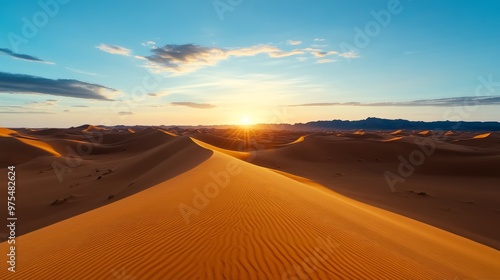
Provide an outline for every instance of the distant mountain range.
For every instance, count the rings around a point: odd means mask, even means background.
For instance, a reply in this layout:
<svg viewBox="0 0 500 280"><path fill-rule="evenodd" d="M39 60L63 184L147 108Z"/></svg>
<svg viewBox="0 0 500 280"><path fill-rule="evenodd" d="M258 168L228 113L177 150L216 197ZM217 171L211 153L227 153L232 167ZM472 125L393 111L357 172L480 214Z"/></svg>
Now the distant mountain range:
<svg viewBox="0 0 500 280"><path fill-rule="evenodd" d="M441 130L464 131L500 131L500 122L496 122L492 121L488 122L446 121L435 121L431 122L417 121L412 121L401 119L395 119L395 120L370 117L363 120L350 121L348 120L332 120L314 121L305 123L287 124L256 124L252 128L283 130L359 130L396 130L400 129L413 130ZM170 129L191 129L195 128L200 129L227 129L234 128L236 125L199 125L195 126L173 125L160 125L159 128ZM122 125L115 125L107 128L125 129L124 128L147 128L151 126L139 125L132 126ZM87 124L75 128L78 129L86 129L90 127L94 129L107 126L91 126Z"/></svg>
<svg viewBox="0 0 500 280"><path fill-rule="evenodd" d="M325 121L316 121L303 124L301 123L292 125L294 128L307 129L331 129L348 130L353 129L376 130L394 130L398 129L421 130L438 130L473 131L500 131L500 122L481 122L449 121L436 121L432 122L416 121L411 121L400 119L393 120L370 117L364 120L350 121L337 120Z"/></svg>

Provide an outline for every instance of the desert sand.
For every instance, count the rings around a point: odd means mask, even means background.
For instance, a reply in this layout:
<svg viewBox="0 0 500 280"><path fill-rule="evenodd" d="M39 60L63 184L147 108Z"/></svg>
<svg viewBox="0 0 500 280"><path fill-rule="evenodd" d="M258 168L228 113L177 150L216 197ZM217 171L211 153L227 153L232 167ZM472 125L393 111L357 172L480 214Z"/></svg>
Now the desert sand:
<svg viewBox="0 0 500 280"><path fill-rule="evenodd" d="M18 259L15 273L0 269L0 279L425 279L498 279L500 272L500 229L496 226L500 215L499 188L500 138L498 133L478 133L456 132L440 138L418 131L342 131L308 132L259 131L247 128L219 130L174 130L141 127L109 128L87 125L68 129L0 129L1 167L16 165L18 227L16 240ZM384 176L385 171L397 172L400 155L407 158L426 139L432 141L435 150L391 191ZM0 252L8 252L8 242L1 242ZM2 209L2 221L7 216Z"/></svg>

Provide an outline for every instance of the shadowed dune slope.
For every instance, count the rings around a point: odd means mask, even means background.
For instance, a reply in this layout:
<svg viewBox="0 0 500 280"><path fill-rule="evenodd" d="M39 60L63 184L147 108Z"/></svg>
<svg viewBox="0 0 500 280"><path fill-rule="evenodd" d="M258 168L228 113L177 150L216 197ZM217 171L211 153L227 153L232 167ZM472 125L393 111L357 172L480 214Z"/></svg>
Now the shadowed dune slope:
<svg viewBox="0 0 500 280"><path fill-rule="evenodd" d="M272 162L301 161L323 163L352 163L361 164L367 161L378 162L370 167L375 170L384 170L385 164L397 162L400 155L407 155L416 150L426 149L431 152L428 157L424 153L425 161L415 172L422 174L439 175L462 175L494 177L498 175L496 163L500 162L500 151L487 149L481 150L444 142L432 142L432 147L422 138L409 137L393 139L388 142L350 139L329 136L307 137L305 141L277 149L259 151L255 163L267 166Z"/></svg>
<svg viewBox="0 0 500 280"><path fill-rule="evenodd" d="M0 152L2 156L0 158L0 164L3 168L9 165L15 165L31 160L35 158L44 156L49 157L55 156L54 154L47 150L39 147L35 145L31 145L24 142L19 139L12 137L0 137Z"/></svg>
<svg viewBox="0 0 500 280"><path fill-rule="evenodd" d="M491 279L500 275L500 269L496 262L500 256L500 252L469 240L413 220L351 200L324 188L301 183L261 167L252 165L215 151L211 158L185 173L142 192L116 202L28 234L18 238L18 252L30 252L23 255L16 274L0 272L1 279L69 279L76 275L83 279L104 279L122 276L138 279L302 279L364 279L368 278L391 279ZM197 209L188 216L183 216L178 209L183 204ZM216 182L211 173L219 179L219 188L203 189L211 182ZM4 242L0 246L4 252L8 245ZM201 197L199 193L204 193L209 197Z"/></svg>
<svg viewBox="0 0 500 280"><path fill-rule="evenodd" d="M455 141L456 144L458 144L466 146L482 148L487 148L500 149L500 133L486 133L484 134L472 136L472 134L470 138L462 139Z"/></svg>
<svg viewBox="0 0 500 280"><path fill-rule="evenodd" d="M90 154L79 157L65 154L64 157L48 157L46 152L27 145L18 148L26 157L33 153L31 159L24 163L16 166L19 175L17 179L17 193L21 202L15 207L22 222L17 225L16 232L18 236L110 203L141 191L189 170L210 157L212 152L197 145L187 136L173 137L158 131L151 131L143 133L136 133L136 138L112 144L99 144L91 146ZM78 144L85 143L72 140L54 140L50 142L61 152L68 147L74 151L78 151ZM0 138L0 142L10 141L18 145L25 145L13 138ZM6 158L20 158L13 150L8 150L14 153ZM4 212L0 218L7 214Z"/></svg>
<svg viewBox="0 0 500 280"><path fill-rule="evenodd" d="M231 156L240 159L245 160L249 159L252 155L252 153L251 152L247 152L239 151L229 150L215 146L209 144L199 140L195 138L191 138L192 140L200 146L207 149L217 151Z"/></svg>
<svg viewBox="0 0 500 280"><path fill-rule="evenodd" d="M221 148L229 150L239 151L243 151L245 147L245 142L241 140L235 139L234 138L237 135L231 135L232 138L227 137L223 137L215 135L207 134L192 134L191 137L195 139L199 140L211 145Z"/></svg>
<svg viewBox="0 0 500 280"><path fill-rule="evenodd" d="M164 133L156 129L149 129L132 134L127 131L115 132L107 134L85 133L78 136L78 140L54 139L46 139L47 143L49 143L58 151L63 154L68 152L68 146L74 151L80 150L84 151L91 149L90 155L122 156L125 154L133 154L143 152L164 144L176 138L176 137Z"/></svg>
<svg viewBox="0 0 500 280"><path fill-rule="evenodd" d="M407 136L398 141L386 142L350 139L332 136L307 137L303 142L277 149L258 151L251 163L297 175L314 180L335 191L360 201L404 215L461 235L500 250L500 229L495 223L500 217L500 194L498 190L500 179L498 168L500 161L500 150L478 146L464 146L454 142L432 142L434 146L433 152L428 157L414 141L431 141L429 138ZM424 156L418 166L413 164L411 174L408 167L399 175L402 162L409 162L409 156L420 151ZM388 183L386 171L400 178L390 177L395 183L393 192ZM495 139L478 139L466 141L488 142ZM429 149L429 142L425 145Z"/></svg>
<svg viewBox="0 0 500 280"><path fill-rule="evenodd" d="M61 156L58 152L53 149L53 147L46 143L35 138L24 136L13 130L4 128L0 128L0 163L2 167L8 165L15 165L43 156L53 156L57 157Z"/></svg>

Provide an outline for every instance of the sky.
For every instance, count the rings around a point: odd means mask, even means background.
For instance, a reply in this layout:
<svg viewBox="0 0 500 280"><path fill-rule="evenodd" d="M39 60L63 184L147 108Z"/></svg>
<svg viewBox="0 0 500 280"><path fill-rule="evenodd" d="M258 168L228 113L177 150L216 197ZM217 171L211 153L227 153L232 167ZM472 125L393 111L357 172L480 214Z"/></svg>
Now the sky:
<svg viewBox="0 0 500 280"><path fill-rule="evenodd" d="M174 1L163 0L127 1L40 0L36 1L2 1L0 12L0 127L67 127L85 124L120 125L195 125L272 123L293 123L332 119L355 120L371 117L431 121L437 120L472 121L500 121L500 1L366 0L355 1L345 0L196 0Z"/></svg>

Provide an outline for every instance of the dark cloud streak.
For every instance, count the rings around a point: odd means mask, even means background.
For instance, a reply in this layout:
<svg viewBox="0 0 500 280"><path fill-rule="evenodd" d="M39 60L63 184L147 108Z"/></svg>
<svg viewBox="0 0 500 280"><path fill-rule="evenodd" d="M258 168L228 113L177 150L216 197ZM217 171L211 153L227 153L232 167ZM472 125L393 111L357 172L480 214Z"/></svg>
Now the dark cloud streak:
<svg viewBox="0 0 500 280"><path fill-rule="evenodd" d="M0 48L0 53L4 53L4 54L15 58L32 62L48 63L52 64L51 62L45 61L36 57L30 55L22 54L15 53L8 49L2 48Z"/></svg>
<svg viewBox="0 0 500 280"><path fill-rule="evenodd" d="M266 54L272 58L280 58L300 54L304 51L296 50L286 52L272 45L257 45L249 47L228 49L213 47L206 47L193 44L185 44L181 45L171 44L164 45L166 46L151 49L152 54L148 56L140 57L141 59L145 59L149 62L148 67L160 71L167 71L181 73L191 72L204 67L216 65L218 62L229 59L231 57L246 57L255 56L259 54Z"/></svg>
<svg viewBox="0 0 500 280"><path fill-rule="evenodd" d="M45 112L29 111L0 111L0 114L55 114L51 112Z"/></svg>
<svg viewBox="0 0 500 280"><path fill-rule="evenodd" d="M0 72L0 92L23 94L30 93L37 94L44 94L69 97L77 98L101 100L110 100L102 92L116 92L116 90L96 84L92 84L76 80L60 79L55 80L34 76L19 74Z"/></svg>
<svg viewBox="0 0 500 280"><path fill-rule="evenodd" d="M214 108L217 106L210 104L201 103L187 102L171 102L171 105L176 106L184 106L199 109L209 109Z"/></svg>
<svg viewBox="0 0 500 280"><path fill-rule="evenodd" d="M473 96L467 97L458 97L435 99L426 99L403 102L382 102L372 103L350 102L341 102L319 103L311 103L288 105L285 107L302 107L325 106L353 106L376 107L421 107L425 106L436 107L443 107L466 106L489 105L500 105L500 96L483 96L479 97Z"/></svg>

